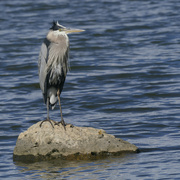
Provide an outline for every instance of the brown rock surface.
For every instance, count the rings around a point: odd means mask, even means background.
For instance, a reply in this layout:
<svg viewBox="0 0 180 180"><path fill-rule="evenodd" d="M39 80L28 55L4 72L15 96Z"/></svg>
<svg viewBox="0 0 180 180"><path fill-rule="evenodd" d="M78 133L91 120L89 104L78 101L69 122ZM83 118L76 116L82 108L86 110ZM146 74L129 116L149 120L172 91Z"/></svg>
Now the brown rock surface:
<svg viewBox="0 0 180 180"><path fill-rule="evenodd" d="M123 152L137 152L138 148L134 145L130 143L119 138L115 138L113 135L107 134L103 129L97 129L89 127L75 127L77 126L72 127L69 125L66 126L66 132L62 125L54 125L54 129L49 122L44 122L40 128L40 121L30 127L27 131L21 133L18 138L16 143L16 147L14 149L14 160L30 161L39 160L59 158L66 159L88 159L102 157L109 155L117 155Z"/></svg>

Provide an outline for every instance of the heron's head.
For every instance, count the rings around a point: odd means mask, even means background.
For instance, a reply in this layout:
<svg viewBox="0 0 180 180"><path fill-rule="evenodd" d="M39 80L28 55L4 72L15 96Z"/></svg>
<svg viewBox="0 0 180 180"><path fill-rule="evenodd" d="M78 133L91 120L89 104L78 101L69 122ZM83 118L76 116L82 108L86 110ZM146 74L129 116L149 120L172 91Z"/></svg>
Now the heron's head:
<svg viewBox="0 0 180 180"><path fill-rule="evenodd" d="M52 30L58 33L59 34L67 34L79 32L83 32L85 30L77 29L70 29L63 26L58 23L58 21L53 21L53 24L51 28L49 29Z"/></svg>

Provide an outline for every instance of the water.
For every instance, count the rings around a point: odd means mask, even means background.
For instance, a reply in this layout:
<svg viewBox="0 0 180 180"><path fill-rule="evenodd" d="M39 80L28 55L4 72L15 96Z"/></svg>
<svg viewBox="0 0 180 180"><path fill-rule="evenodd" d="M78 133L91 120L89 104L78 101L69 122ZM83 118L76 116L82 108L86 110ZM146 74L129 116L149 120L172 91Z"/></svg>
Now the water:
<svg viewBox="0 0 180 180"><path fill-rule="evenodd" d="M4 0L0 2L0 34L1 38L0 45L0 95L0 179L7 179L180 179L180 148L179 144L180 134L179 130L180 126L179 120L180 116L180 77L179 73L180 61L179 45L180 41L179 29L180 25L180 1L176 0L152 1L129 0L125 1L113 0L105 0L97 1L93 0L75 1L35 0L37 1ZM65 121L78 126L89 126L103 129L107 132L132 143L140 148L141 153L125 155L121 157L112 157L95 161L62 161L38 162L31 164L13 162L12 157L14 147L19 133L26 130L30 126L46 117L46 110L38 82L37 61L41 43L51 25L52 20L58 20L63 26L85 29L83 33L70 35L70 42L71 46L70 57L71 70L68 74L62 95L62 106ZM60 119L58 105L55 110L50 112L50 117L56 121Z"/></svg>

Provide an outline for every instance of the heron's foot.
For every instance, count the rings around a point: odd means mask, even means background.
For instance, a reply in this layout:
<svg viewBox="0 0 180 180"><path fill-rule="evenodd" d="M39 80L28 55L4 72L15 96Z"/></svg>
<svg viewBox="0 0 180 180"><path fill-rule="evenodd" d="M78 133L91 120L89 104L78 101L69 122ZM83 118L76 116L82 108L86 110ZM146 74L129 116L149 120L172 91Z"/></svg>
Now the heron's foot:
<svg viewBox="0 0 180 180"><path fill-rule="evenodd" d="M67 123L66 124L63 118L60 122L56 122L55 125L57 125L61 124L64 128L66 131L66 126L69 125L70 125L71 129L72 127L73 129L74 125Z"/></svg>
<svg viewBox="0 0 180 180"><path fill-rule="evenodd" d="M62 124L62 125L66 131L66 124L63 118L62 118L60 122L56 122L55 125L57 125Z"/></svg>
<svg viewBox="0 0 180 180"><path fill-rule="evenodd" d="M57 122L54 121L49 119L48 117L47 119L43 120L40 124L40 128L44 122L48 121L51 125L54 129L54 127L52 123L53 121L55 125ZM51 121L52 121L52 122L51 123Z"/></svg>

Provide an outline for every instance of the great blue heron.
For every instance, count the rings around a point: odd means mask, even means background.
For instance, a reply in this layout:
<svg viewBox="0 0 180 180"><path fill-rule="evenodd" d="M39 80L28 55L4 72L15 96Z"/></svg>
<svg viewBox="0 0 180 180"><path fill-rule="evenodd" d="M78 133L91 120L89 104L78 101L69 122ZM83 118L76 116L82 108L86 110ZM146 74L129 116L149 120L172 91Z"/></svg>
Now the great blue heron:
<svg viewBox="0 0 180 180"><path fill-rule="evenodd" d="M69 69L68 70L68 65L69 43L69 39L67 35L67 34L77 32L81 32L85 30L75 29L69 29L61 25L57 22L53 21L53 24L48 33L42 44L39 56L38 64L39 70L39 75L40 87L42 91L44 99L44 101L47 106L47 119L41 122L40 126L41 128L42 123L48 120L51 124L53 128L54 127L49 117L49 107L54 108L57 102L58 100L59 102L60 111L61 115L61 119L60 123L65 127L65 121L64 123L62 112L60 99L60 95L62 91L67 73Z"/></svg>

